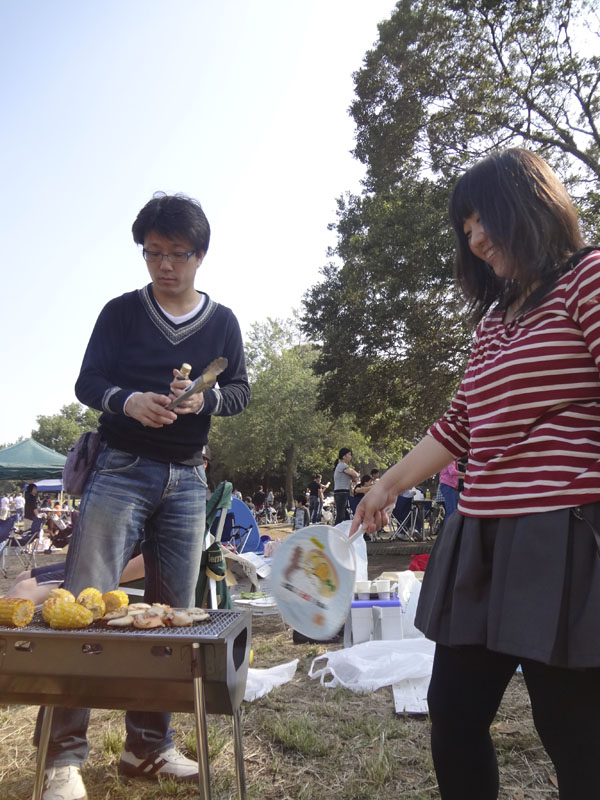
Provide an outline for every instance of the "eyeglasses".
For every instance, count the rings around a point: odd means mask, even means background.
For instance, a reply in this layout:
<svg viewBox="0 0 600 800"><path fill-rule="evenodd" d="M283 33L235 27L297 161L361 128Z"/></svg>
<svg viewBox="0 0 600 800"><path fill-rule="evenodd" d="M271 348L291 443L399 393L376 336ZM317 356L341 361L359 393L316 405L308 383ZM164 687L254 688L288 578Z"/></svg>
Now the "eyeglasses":
<svg viewBox="0 0 600 800"><path fill-rule="evenodd" d="M144 249L142 250L143 256L146 262L150 264L162 264L163 257L167 259L171 265L178 265L186 263L191 256L195 255L195 251L184 253L170 253L164 254L157 252Z"/></svg>

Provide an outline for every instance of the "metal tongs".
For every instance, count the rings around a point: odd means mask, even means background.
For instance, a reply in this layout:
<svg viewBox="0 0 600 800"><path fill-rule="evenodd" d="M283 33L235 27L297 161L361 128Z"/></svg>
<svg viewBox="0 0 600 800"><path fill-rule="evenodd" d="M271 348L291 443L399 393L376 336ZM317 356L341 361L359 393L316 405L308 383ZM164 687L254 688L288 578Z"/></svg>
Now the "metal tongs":
<svg viewBox="0 0 600 800"><path fill-rule="evenodd" d="M202 374L183 390L181 394L176 398L167 406L167 410L171 410L183 402L192 395L196 394L213 387L219 374L225 370L228 364L227 358L223 357L219 357L209 364L205 369Z"/></svg>

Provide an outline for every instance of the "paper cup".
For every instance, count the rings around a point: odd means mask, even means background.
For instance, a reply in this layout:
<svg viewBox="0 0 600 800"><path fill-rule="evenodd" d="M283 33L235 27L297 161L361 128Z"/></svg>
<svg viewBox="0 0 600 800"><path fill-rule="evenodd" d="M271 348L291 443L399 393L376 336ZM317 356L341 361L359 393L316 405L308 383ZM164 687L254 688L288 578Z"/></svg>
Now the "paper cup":
<svg viewBox="0 0 600 800"><path fill-rule="evenodd" d="M386 599L386 600L390 598L390 580L386 579L380 579L375 582L376 591L380 599Z"/></svg>
<svg viewBox="0 0 600 800"><path fill-rule="evenodd" d="M366 600L370 599L371 581L367 580L356 581L355 588L355 592L359 600Z"/></svg>

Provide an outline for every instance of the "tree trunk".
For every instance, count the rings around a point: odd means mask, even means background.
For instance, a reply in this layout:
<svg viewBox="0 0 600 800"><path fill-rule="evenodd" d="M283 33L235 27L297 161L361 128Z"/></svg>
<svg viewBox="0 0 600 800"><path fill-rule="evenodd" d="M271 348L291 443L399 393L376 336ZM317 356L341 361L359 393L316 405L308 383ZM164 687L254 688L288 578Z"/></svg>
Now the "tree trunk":
<svg viewBox="0 0 600 800"><path fill-rule="evenodd" d="M287 506L288 510L293 509L294 493L294 478L296 467L296 446L293 442L288 448L285 455L286 461L285 486L287 497Z"/></svg>

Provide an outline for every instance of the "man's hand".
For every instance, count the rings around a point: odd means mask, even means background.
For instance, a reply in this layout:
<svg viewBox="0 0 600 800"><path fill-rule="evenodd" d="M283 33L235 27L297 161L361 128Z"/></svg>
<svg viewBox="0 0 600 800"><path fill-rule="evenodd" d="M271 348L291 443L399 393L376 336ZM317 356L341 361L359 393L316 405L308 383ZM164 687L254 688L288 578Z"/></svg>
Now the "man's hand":
<svg viewBox="0 0 600 800"><path fill-rule="evenodd" d="M196 413L202 409L204 403L203 392L194 394L173 409L174 414L187 414ZM193 382L189 379L182 378L178 369L173 369L174 379L170 385L171 393L168 398L169 402L179 396L186 387Z"/></svg>
<svg viewBox="0 0 600 800"><path fill-rule="evenodd" d="M132 394L125 404L125 413L129 416L137 420L143 425L148 427L159 428L165 425L171 424L177 419L176 415L173 411L169 411L165 408L170 402L169 397L151 392Z"/></svg>

